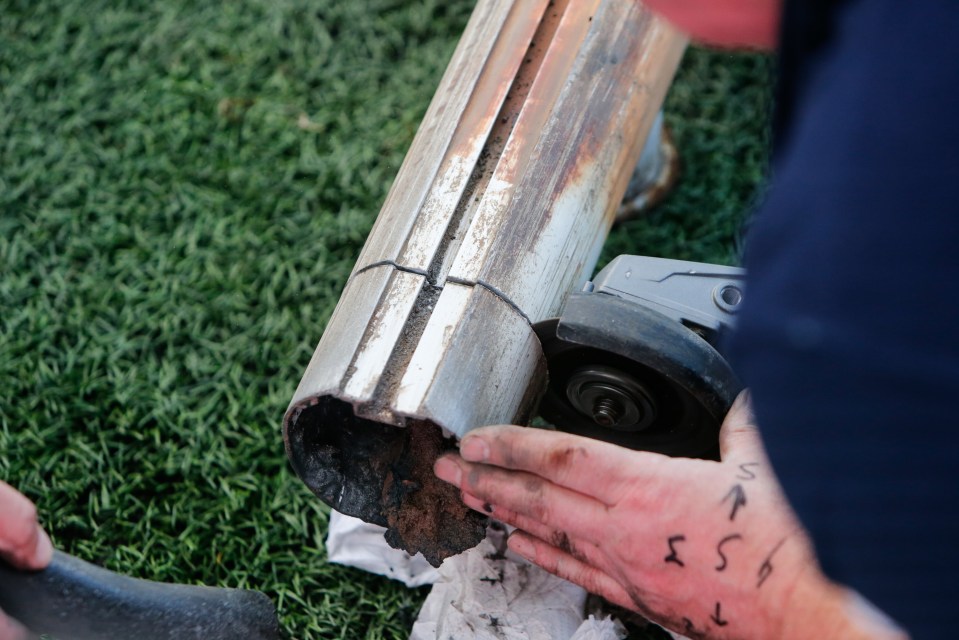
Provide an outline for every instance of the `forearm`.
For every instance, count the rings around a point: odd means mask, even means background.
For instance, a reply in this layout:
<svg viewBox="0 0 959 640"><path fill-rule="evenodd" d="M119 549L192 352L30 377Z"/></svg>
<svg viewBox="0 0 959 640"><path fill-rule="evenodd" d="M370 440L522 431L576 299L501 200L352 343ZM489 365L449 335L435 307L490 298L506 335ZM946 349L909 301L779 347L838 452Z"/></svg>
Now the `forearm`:
<svg viewBox="0 0 959 640"><path fill-rule="evenodd" d="M796 588L789 600L788 613L784 617L781 638L785 640L803 640L814 637L824 640L906 640L910 637L889 618L856 592L823 579L802 581Z"/></svg>

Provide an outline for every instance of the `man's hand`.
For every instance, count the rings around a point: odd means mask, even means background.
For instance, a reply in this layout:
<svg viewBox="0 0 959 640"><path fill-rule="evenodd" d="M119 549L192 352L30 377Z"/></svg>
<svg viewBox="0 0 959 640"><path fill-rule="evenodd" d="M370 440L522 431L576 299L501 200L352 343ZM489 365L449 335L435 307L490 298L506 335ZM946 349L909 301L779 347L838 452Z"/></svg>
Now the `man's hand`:
<svg viewBox="0 0 959 640"><path fill-rule="evenodd" d="M4 482L0 481L0 560L20 569L37 570L47 567L52 557L53 549L50 539L38 522L36 509L33 503L24 496ZM17 640L28 637L23 627L0 612L0 640Z"/></svg>
<svg viewBox="0 0 959 640"><path fill-rule="evenodd" d="M810 542L783 495L767 459L744 392L734 405L720 432L721 462L676 458L625 449L607 443L556 432L508 426L482 428L468 434L461 443L460 456L446 455L435 463L436 476L459 487L466 505L518 528L509 539L509 548L549 571L691 638L793 638L829 635L831 628L840 632L834 637L856 637L846 621L850 598L844 590L828 581L820 572Z"/></svg>

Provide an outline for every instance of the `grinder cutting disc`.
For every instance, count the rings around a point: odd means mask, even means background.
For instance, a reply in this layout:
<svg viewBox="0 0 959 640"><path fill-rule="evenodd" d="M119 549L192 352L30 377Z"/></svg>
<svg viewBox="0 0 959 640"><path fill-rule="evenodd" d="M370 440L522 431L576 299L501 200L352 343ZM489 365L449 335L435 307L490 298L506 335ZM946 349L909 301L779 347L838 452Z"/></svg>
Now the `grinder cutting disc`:
<svg viewBox="0 0 959 640"><path fill-rule="evenodd" d="M635 449L652 451L673 456L718 458L718 432L725 415L742 386L723 357L709 343L683 324L643 305L604 293L572 294L561 316L535 326L547 359L549 383L538 413L559 429Z"/></svg>

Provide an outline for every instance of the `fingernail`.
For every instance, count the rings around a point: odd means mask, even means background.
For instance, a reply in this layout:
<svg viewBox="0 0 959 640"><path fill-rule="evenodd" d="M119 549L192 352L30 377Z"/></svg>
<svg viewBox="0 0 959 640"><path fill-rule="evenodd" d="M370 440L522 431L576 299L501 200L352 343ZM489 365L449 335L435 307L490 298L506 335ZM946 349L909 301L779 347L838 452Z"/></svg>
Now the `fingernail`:
<svg viewBox="0 0 959 640"><path fill-rule="evenodd" d="M458 487L460 486L462 473L458 465L448 457L445 456L438 459L434 465L434 473L439 479L452 484Z"/></svg>
<svg viewBox="0 0 959 640"><path fill-rule="evenodd" d="M44 530L41 530L38 535L39 537L37 543L35 555L36 564L37 564L39 568L44 568L49 564L52 558L54 549L51 540L48 535Z"/></svg>
<svg viewBox="0 0 959 640"><path fill-rule="evenodd" d="M477 436L467 436L462 442L460 448L460 453L463 458L468 461L479 462L485 462L489 457L489 448L486 442L481 438Z"/></svg>

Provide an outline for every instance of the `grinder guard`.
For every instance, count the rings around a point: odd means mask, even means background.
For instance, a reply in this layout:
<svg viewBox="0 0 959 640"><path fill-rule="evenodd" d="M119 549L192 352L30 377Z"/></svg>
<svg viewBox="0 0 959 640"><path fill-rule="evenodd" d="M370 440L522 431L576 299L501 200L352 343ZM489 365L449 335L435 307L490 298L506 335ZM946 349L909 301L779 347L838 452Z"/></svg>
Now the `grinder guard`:
<svg viewBox="0 0 959 640"><path fill-rule="evenodd" d="M660 258L622 255L610 262L580 293L572 295L559 317L535 326L548 360L549 386L540 406L540 415L563 430L633 448L674 456L718 458L718 431L742 385L717 348L731 328L744 297L745 271L740 268Z"/></svg>

